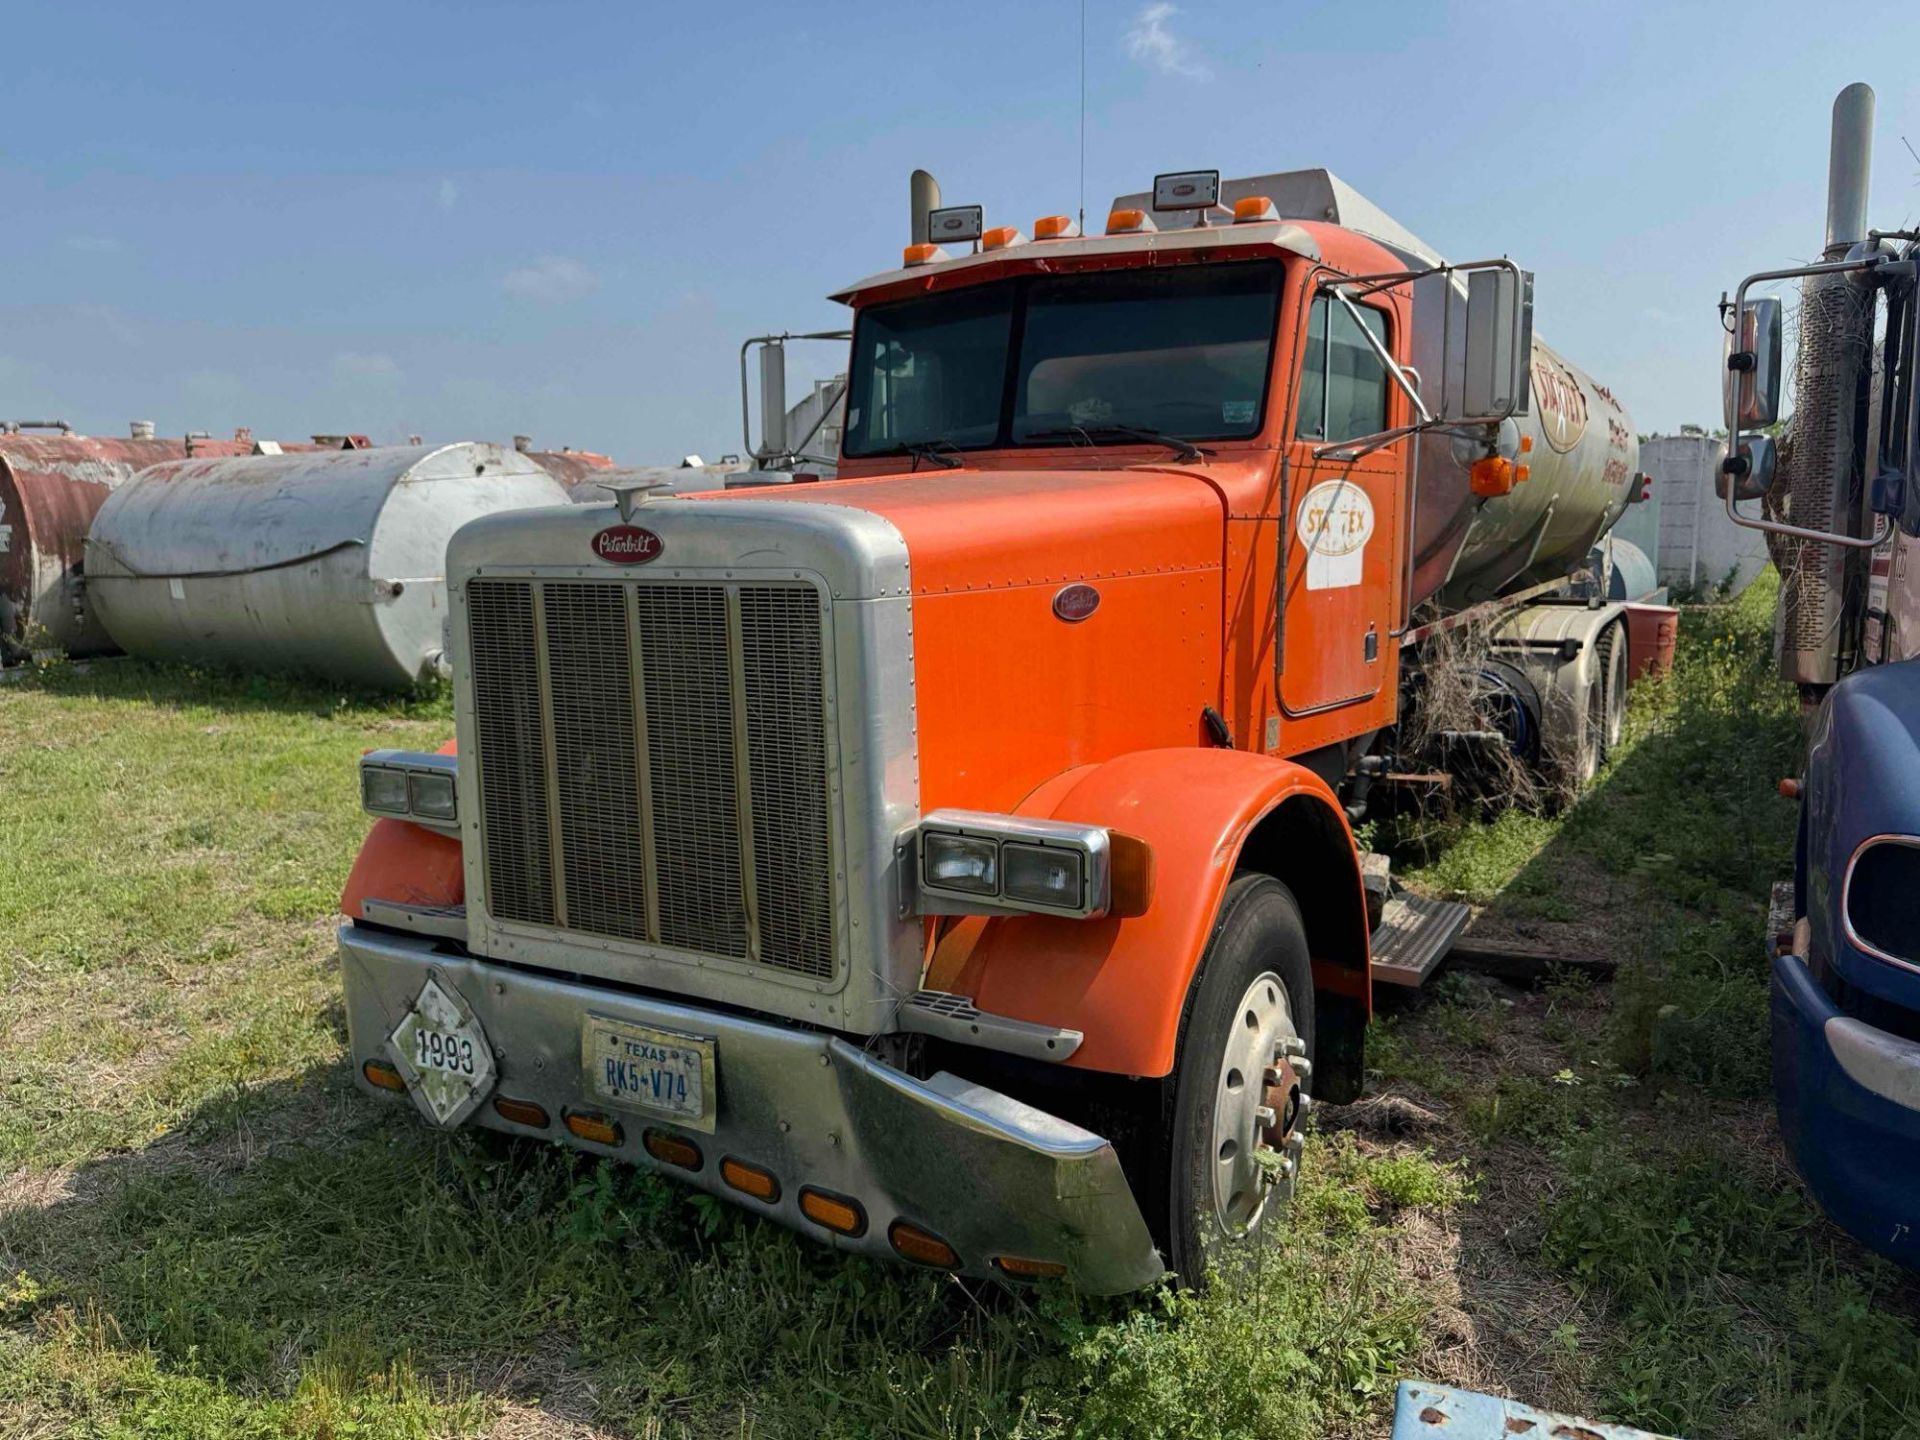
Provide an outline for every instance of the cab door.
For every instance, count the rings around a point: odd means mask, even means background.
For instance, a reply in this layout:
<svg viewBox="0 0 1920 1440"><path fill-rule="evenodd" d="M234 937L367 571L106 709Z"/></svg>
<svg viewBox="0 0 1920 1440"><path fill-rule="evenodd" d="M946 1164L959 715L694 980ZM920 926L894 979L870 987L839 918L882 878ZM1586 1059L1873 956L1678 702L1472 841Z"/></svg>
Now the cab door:
<svg viewBox="0 0 1920 1440"><path fill-rule="evenodd" d="M1285 493L1278 691L1282 716L1294 751L1386 723L1396 699L1397 645L1389 636L1397 622L1406 466L1411 441L1403 438L1356 459L1315 455L1318 449L1379 433L1400 422L1405 401L1345 304L1320 292L1309 303ZM1390 352L1397 351L1399 316L1385 295L1356 302L1367 326ZM1329 723L1301 723L1325 715Z"/></svg>

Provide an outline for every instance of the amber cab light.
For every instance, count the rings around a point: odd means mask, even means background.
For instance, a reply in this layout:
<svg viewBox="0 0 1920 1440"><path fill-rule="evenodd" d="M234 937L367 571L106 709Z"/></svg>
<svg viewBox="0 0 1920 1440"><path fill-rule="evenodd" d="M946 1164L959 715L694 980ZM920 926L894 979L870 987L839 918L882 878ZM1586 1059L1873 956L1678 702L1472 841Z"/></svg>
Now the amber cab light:
<svg viewBox="0 0 1920 1440"><path fill-rule="evenodd" d="M800 1210L811 1220L825 1228L850 1237L859 1237L865 1233L867 1226L865 1213L857 1201L809 1187L800 1192Z"/></svg>
<svg viewBox="0 0 1920 1440"><path fill-rule="evenodd" d="M397 1068L381 1060L371 1059L364 1063L362 1070L363 1075L369 1083L379 1088L402 1093L406 1091L406 1082Z"/></svg>
<svg viewBox="0 0 1920 1440"><path fill-rule="evenodd" d="M1138 233L1151 232L1157 228L1145 209L1117 209L1110 213L1107 225L1107 234Z"/></svg>
<svg viewBox="0 0 1920 1440"><path fill-rule="evenodd" d="M618 1122L597 1114L581 1112L570 1112L565 1115L565 1124L570 1131L580 1138L609 1147L619 1147L623 1141L623 1134Z"/></svg>
<svg viewBox="0 0 1920 1440"><path fill-rule="evenodd" d="M664 1163L692 1171L698 1171L703 1163L702 1153L692 1141L670 1133L649 1128L643 1134L643 1146L652 1157Z"/></svg>
<svg viewBox="0 0 1920 1440"><path fill-rule="evenodd" d="M1037 218L1034 225L1034 237L1035 241L1060 239L1077 238L1081 233L1077 224L1072 217L1065 215L1051 215Z"/></svg>
<svg viewBox="0 0 1920 1440"><path fill-rule="evenodd" d="M767 1203L776 1203L780 1197L781 1189L777 1178L769 1171L733 1158L724 1158L721 1164L721 1175L726 1184L736 1190Z"/></svg>
<svg viewBox="0 0 1920 1440"><path fill-rule="evenodd" d="M534 1128L545 1128L549 1123L549 1115L543 1107L532 1101L514 1099L497 1095L492 1102L494 1110L503 1118L513 1123Z"/></svg>
<svg viewBox="0 0 1920 1440"><path fill-rule="evenodd" d="M1510 461L1498 455L1483 458L1473 463L1470 472L1470 487L1473 494L1483 497L1498 497L1510 493L1515 483L1514 467Z"/></svg>
<svg viewBox="0 0 1920 1440"><path fill-rule="evenodd" d="M1066 1275L1067 1267L1062 1263L1029 1259L1012 1256L995 1257L992 1264L1003 1273L1020 1279L1058 1278Z"/></svg>
<svg viewBox="0 0 1920 1440"><path fill-rule="evenodd" d="M1235 201L1233 209L1233 223L1250 223L1275 220L1279 218L1277 210L1270 198L1266 196L1248 196Z"/></svg>
<svg viewBox="0 0 1920 1440"><path fill-rule="evenodd" d="M983 252L1012 247L1025 243L1025 238L1016 227L1008 226L994 228L986 231L981 238L981 248Z"/></svg>
<svg viewBox="0 0 1920 1440"><path fill-rule="evenodd" d="M938 1268L955 1269L959 1267L959 1258L950 1245L931 1233L904 1221L896 1220L889 1229L888 1237L896 1253L909 1261Z"/></svg>
<svg viewBox="0 0 1920 1440"><path fill-rule="evenodd" d="M947 258L939 246L929 243L907 245L903 251L903 266L911 267L930 263Z"/></svg>

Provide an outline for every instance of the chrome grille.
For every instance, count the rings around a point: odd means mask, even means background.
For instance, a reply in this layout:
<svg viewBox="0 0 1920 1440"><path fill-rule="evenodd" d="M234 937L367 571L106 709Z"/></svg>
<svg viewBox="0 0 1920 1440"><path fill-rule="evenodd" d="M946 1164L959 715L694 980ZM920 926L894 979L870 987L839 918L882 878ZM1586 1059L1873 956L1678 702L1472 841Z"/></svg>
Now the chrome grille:
<svg viewBox="0 0 1920 1440"><path fill-rule="evenodd" d="M803 584L658 583L476 579L467 588L487 904L495 917L757 963L814 979L834 973L834 903L821 607L817 591Z"/></svg>

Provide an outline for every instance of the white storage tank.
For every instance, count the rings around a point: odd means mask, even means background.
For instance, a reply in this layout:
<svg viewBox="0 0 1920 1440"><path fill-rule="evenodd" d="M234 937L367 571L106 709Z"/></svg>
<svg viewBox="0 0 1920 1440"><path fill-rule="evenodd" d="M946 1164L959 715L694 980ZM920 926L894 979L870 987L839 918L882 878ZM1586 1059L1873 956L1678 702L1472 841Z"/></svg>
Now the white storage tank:
<svg viewBox="0 0 1920 1440"><path fill-rule="evenodd" d="M1641 447L1640 466L1652 479L1659 506L1659 536L1656 563L1659 583L1690 593L1713 591L1728 583L1730 595L1740 594L1770 560L1763 532L1735 524L1726 514L1724 504L1715 491L1715 477L1726 452L1726 440L1702 433L1689 432L1676 435L1649 437Z"/></svg>
<svg viewBox="0 0 1920 1440"><path fill-rule="evenodd" d="M124 483L103 503L87 537L85 571L89 600L114 642L133 655L263 670L294 671L377 688L405 688L441 659L446 604L445 559L449 537L467 521L499 511L568 503L564 488L528 457L485 442L328 452L183 460L153 466Z"/></svg>

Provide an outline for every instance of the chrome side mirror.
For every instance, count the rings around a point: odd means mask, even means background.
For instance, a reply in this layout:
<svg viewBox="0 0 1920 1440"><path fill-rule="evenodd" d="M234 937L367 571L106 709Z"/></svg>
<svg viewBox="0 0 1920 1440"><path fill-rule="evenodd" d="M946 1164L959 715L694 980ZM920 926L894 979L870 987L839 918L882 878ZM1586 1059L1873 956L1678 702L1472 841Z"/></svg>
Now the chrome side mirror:
<svg viewBox="0 0 1920 1440"><path fill-rule="evenodd" d="M1724 501L1731 490L1735 502L1762 498L1772 488L1777 470L1777 448L1772 437L1756 435L1744 438L1735 451L1723 461L1715 478L1716 495Z"/></svg>
<svg viewBox="0 0 1920 1440"><path fill-rule="evenodd" d="M1776 296L1745 300L1726 339L1725 392L1723 399L1737 429L1757 429L1773 424L1779 417L1782 353L1782 304Z"/></svg>
<svg viewBox="0 0 1920 1440"><path fill-rule="evenodd" d="M1530 372L1532 343L1533 275L1505 262L1465 271L1467 290L1463 378L1457 412L1441 414L1441 420L1490 421L1525 413L1530 409Z"/></svg>

